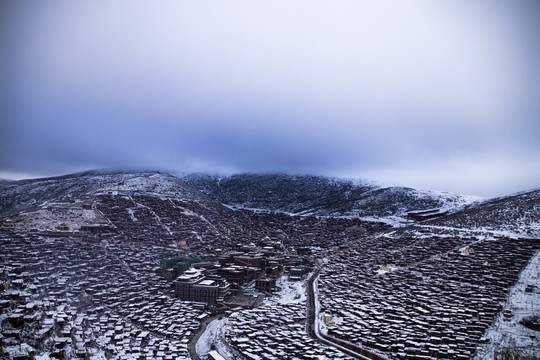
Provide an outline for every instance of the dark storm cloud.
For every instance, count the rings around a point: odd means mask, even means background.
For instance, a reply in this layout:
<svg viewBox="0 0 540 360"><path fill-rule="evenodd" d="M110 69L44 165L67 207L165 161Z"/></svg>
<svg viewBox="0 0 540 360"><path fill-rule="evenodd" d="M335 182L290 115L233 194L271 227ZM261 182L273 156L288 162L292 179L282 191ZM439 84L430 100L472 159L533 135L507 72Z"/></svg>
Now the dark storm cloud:
<svg viewBox="0 0 540 360"><path fill-rule="evenodd" d="M283 171L372 178L413 186L485 195L498 194L539 186L540 174L536 162L539 152L540 45L535 37L540 31L540 5L534 1L514 3L493 1L333 2L304 1L251 3L247 1L207 2L114 2L96 1L81 3L62 1L39 5L32 2L8 1L2 3L0 27L1 75L0 176L18 173L45 175L97 167L150 168L177 171Z"/></svg>

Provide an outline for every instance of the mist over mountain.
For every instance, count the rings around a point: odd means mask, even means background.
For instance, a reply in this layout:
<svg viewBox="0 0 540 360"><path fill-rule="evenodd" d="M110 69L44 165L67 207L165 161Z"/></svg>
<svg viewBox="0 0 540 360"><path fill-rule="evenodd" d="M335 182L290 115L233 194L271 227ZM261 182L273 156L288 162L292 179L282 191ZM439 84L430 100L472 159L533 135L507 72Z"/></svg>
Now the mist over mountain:
<svg viewBox="0 0 540 360"><path fill-rule="evenodd" d="M0 3L0 360L240 359L244 360L349 359L394 360L443 359L540 359L540 101L540 1L292 1L68 1L40 2L5 0Z"/></svg>

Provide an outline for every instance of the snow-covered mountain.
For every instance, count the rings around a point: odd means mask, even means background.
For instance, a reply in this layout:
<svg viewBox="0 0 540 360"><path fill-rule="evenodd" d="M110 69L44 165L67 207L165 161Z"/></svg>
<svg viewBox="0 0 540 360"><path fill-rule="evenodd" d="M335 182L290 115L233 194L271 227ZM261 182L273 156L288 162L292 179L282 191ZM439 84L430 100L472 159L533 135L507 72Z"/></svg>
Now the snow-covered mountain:
<svg viewBox="0 0 540 360"><path fill-rule="evenodd" d="M257 227L245 213L234 211L230 208L257 209L300 215L311 215L403 220L410 211L430 209L438 209L448 212L447 216L421 223L427 225L441 227L509 232L526 236L540 236L540 190L487 200L454 194L419 190L403 187L384 187L368 181L350 180L304 175L268 174L243 174L223 177L203 174L193 174L179 178L173 175L156 172L100 172L92 171L52 178L0 182L0 220L16 216L18 222L39 230L53 230L62 222L74 231L84 223L114 222L115 211L126 220L141 223L139 217L144 216L164 233L182 232L184 227L200 228L202 233L224 236L235 231L242 236L252 233L252 228ZM159 213L177 214L178 219L160 218ZM118 228L123 223L118 221ZM191 216L187 222L186 216Z"/></svg>
<svg viewBox="0 0 540 360"><path fill-rule="evenodd" d="M317 291L320 324L328 317L341 326L340 334L330 333L336 340L342 336L392 356L391 348L373 346L398 339L399 349L409 349L410 358L427 352L413 344L426 343L445 358L471 358L479 342L490 355L494 349L514 349L517 342L538 344L533 330L521 326L521 319L536 319L539 293L538 272L540 229L540 190L476 202L470 197L399 187L385 187L369 182L310 176L276 174L227 176L192 175L181 178L157 172L88 172L60 177L19 181L0 181L0 224L2 289L13 286L4 293L0 322L5 338L0 352L18 354L19 349L30 349L48 360L55 340L72 354L71 342L88 355L105 359L105 347L115 358L124 356L143 330L152 341L144 341L139 348L153 355L166 348L176 355L197 331L198 321L209 314L173 297L172 283L157 275L160 261L183 255L216 263L217 250L225 254L264 248L267 238L279 239L283 253L268 261L300 262L305 265L317 259L318 278ZM284 282L285 277L277 282L282 290L262 302L260 308L239 310L219 323L223 333L253 332L252 321L261 322L261 310L272 320L305 317L306 282ZM377 220L401 217L414 210L430 210L416 213L417 223L410 219L394 227ZM295 320L289 333L295 339L307 338L306 327ZM451 347L437 348L445 337L455 350L468 338L463 354L448 351ZM131 342L118 342L104 333L112 328ZM435 208L449 213L436 219L424 220ZM272 337L265 329L276 329L275 322L256 329ZM360 323L366 328L358 338L354 326ZM384 334L379 331L381 323L392 324ZM167 319L176 319L172 333ZM91 341L76 342L86 333ZM426 333L436 334L429 341L424 339ZM50 327L52 313L58 326ZM260 272L267 277L270 266ZM273 211L253 211L246 208L264 209ZM252 291L243 291L242 300ZM486 358L477 350L477 358ZM329 334L328 325L321 328Z"/></svg>
<svg viewBox="0 0 540 360"><path fill-rule="evenodd" d="M200 193L184 183L179 179L171 175L153 172L140 172L134 173L90 171L86 172L55 177L14 181L4 181L0 183L0 217L4 217L24 211L32 210L49 201L64 201L79 198L86 195L93 195L110 191L123 192L130 191L142 192L159 196L172 196L186 198L195 198L200 197Z"/></svg>
<svg viewBox="0 0 540 360"><path fill-rule="evenodd" d="M493 198L480 203L472 204L459 211L444 217L432 220L425 223L432 225L480 230L497 231L503 234L514 234L531 237L540 237L540 189L502 197Z"/></svg>
<svg viewBox="0 0 540 360"><path fill-rule="evenodd" d="M154 172L92 172L82 173L51 178L4 182L0 184L0 225L8 219L15 229L43 232L58 231L78 232L85 226L102 226L116 233L122 233L125 237L139 241L147 241L157 243L168 243L172 240L195 241L202 247L215 240L222 244L232 244L239 238L247 238L251 233L255 237L259 236L251 220L244 215L208 198L203 194L172 175Z"/></svg>
<svg viewBox="0 0 540 360"><path fill-rule="evenodd" d="M191 185L215 200L234 207L243 208L252 208L306 215L349 216L370 217L405 216L408 211L438 208L442 210L456 211L471 203L481 199L448 193L420 190L404 187L384 187L368 181L348 180L316 176L277 174L243 174L224 177L201 174L192 174L182 178L186 183Z"/></svg>

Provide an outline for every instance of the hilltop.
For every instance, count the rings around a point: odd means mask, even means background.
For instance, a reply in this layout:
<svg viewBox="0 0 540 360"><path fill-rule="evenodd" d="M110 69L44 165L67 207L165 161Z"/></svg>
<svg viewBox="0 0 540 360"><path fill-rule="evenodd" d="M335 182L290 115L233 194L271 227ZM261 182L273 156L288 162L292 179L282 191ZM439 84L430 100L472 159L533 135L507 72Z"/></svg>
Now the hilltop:
<svg viewBox="0 0 540 360"><path fill-rule="evenodd" d="M191 174L181 179L215 200L234 207L270 210L302 215L378 217L393 216L405 216L408 211L435 208L455 211L481 198L472 197L443 192L428 191L396 186L386 187L367 180L352 180L304 175L272 174L242 174L223 177L203 174Z"/></svg>
<svg viewBox="0 0 540 360"><path fill-rule="evenodd" d="M198 247L213 239L219 239L223 243L232 243L236 237L242 238L256 227L248 218L210 199L172 175L155 172L87 172L51 178L7 182L0 185L0 217L12 219L16 229L28 229L40 232L62 231L79 232L83 226L100 226L114 232L122 232L129 238L136 240L170 244L172 240L196 241Z"/></svg>

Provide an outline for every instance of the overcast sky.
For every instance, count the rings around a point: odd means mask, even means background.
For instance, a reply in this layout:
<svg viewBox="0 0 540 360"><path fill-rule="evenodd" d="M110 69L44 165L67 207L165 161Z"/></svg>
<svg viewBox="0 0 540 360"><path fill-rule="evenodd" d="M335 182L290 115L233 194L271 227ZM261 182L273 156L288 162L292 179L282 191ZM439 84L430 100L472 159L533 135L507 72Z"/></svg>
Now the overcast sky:
<svg viewBox="0 0 540 360"><path fill-rule="evenodd" d="M0 177L11 178L62 174L93 168L153 169L184 172L290 172L370 179L415 187L492 197L540 186L540 1L461 0L389 1L107 1L4 1L0 4Z"/></svg>

